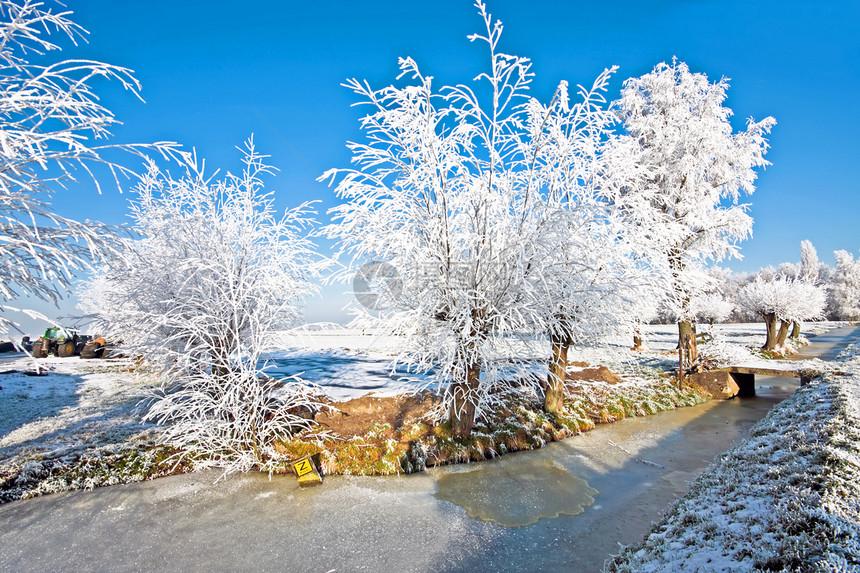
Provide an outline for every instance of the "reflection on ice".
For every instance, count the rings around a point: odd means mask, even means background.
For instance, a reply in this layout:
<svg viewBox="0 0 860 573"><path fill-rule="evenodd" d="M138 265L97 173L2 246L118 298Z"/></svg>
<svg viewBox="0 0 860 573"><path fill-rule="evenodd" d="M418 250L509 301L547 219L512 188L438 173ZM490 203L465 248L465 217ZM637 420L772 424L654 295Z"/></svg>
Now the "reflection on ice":
<svg viewBox="0 0 860 573"><path fill-rule="evenodd" d="M575 515L582 513L584 508L594 503L594 498L599 492L589 486L587 482L556 463L543 459L527 459L521 456L513 456L495 463L483 463L477 470L444 474L438 481L437 498L448 501L464 508L470 516L507 527L519 527L533 524L542 518L555 518L562 514Z"/></svg>

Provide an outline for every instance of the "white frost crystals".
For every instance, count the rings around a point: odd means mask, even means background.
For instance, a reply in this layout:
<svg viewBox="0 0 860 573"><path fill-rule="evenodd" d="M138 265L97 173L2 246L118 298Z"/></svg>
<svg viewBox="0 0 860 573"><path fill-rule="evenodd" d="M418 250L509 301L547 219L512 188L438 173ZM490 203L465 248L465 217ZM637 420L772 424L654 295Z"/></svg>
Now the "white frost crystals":
<svg viewBox="0 0 860 573"><path fill-rule="evenodd" d="M766 136L776 122L771 116L757 123L750 119L746 131L733 133L729 118L733 112L723 105L729 84L725 78L712 84L704 74L691 72L686 64L673 60L672 64L660 63L650 73L625 81L621 99L615 102L626 132L613 147L610 162L612 179L619 188L619 203L635 223L647 231L644 235L662 252L663 264L669 276L667 292L671 314L677 316L679 324L693 320L695 310L690 301L711 285L703 268L707 262L738 255L737 242L751 235L752 221L745 204L737 204L742 194L753 193L757 168L769 165L764 156L768 148Z"/></svg>
<svg viewBox="0 0 860 573"><path fill-rule="evenodd" d="M433 78L423 75L412 58L400 59L401 78L411 79L407 86L372 89L367 82L352 79L346 83L371 110L361 121L368 143L348 143L356 169L331 170L321 178L336 182L338 195L347 202L332 210L335 223L327 228L328 236L340 240L341 251L355 267L369 260L383 260L397 268L404 287L394 306L382 315L388 327L409 337L400 350L399 360L418 369L431 369L440 385L455 436L468 436L475 421L492 414L513 380L537 381L516 370L523 360L510 350L510 342L525 335L545 337L558 331L568 341L574 328L584 331L606 319L607 308L599 304L601 294L611 292L612 259L601 269L585 254L610 253L615 234L606 225L607 204L595 183L595 159L606 142L612 119L602 94L614 69L604 71L589 89L579 88L581 102L571 106L566 82L560 83L551 101L545 105L527 94L533 75L529 59L501 53L497 49L502 27L479 1L476 6L487 30L469 38L488 47L491 70L481 74L471 83L433 89Z"/></svg>
<svg viewBox="0 0 860 573"><path fill-rule="evenodd" d="M111 112L101 104L93 86L98 78L116 81L126 90L137 96L140 85L128 69L88 60L64 60L40 66L27 61L34 56L44 62L46 53L61 50L60 46L46 39L52 31L75 42L85 37L86 31L68 19L69 11L56 13L39 2L1 0L0 5L0 256L0 338L9 337L19 326L7 313L18 311L40 318L45 318L35 313L4 304L22 296L33 296L54 303L68 292L74 271L88 269L91 259L102 260L113 248L113 230L92 221L78 222L55 213L50 204L51 195L75 182L91 182L100 190L96 171L101 168L110 172L115 183L119 184L119 176L128 177L133 175L128 169L106 158L105 153L113 149L140 155L150 149L167 156L177 156L175 144L167 143L136 145L107 143L111 128L118 123Z"/></svg>
<svg viewBox="0 0 860 573"><path fill-rule="evenodd" d="M311 224L309 203L287 211L281 219L275 218L272 195L264 192L261 178L270 171L249 140L244 153L245 170L240 177L230 174L214 182L204 174L195 157L188 157L182 178L174 178L151 163L132 200L133 231L141 238L125 242L121 257L117 257L80 297L88 303L82 309L96 316L97 324L112 337L123 342L125 352L145 357L146 365L167 378L146 418L167 425L164 439L194 458L198 466L212 465L243 471L264 464L275 455L271 444L312 423L299 414L314 409L311 387L299 382L274 381L266 377L262 354L272 348L275 333L299 320L298 303L315 289L309 281L320 263L305 230Z"/></svg>
<svg viewBox="0 0 860 573"><path fill-rule="evenodd" d="M608 571L628 572L716 571L856 571L860 562L860 471L860 378L860 349L855 342L846 352L836 372L801 388L781 403L751 429L748 439L738 444L712 464L641 543L625 549L604 568Z"/></svg>
<svg viewBox="0 0 860 573"><path fill-rule="evenodd" d="M767 338L763 349L771 351L784 345L789 326L794 323L823 317L826 299L825 291L820 287L798 279L792 279L781 275L767 279L760 274L754 281L746 285L740 290L739 297L741 305L758 314L764 319L767 329ZM775 330L779 321L780 331Z"/></svg>
<svg viewBox="0 0 860 573"><path fill-rule="evenodd" d="M838 250L834 252L836 260L836 268L833 279L833 286L831 292L831 301L838 318L853 320L860 318L860 260L855 260L852 254L844 250Z"/></svg>

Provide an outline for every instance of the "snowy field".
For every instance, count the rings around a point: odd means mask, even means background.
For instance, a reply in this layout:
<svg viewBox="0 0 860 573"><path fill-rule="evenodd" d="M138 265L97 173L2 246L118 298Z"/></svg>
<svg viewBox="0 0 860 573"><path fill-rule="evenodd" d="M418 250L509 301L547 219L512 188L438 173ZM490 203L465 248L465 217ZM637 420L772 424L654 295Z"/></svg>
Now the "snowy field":
<svg viewBox="0 0 860 573"><path fill-rule="evenodd" d="M33 364L24 355L12 354L0 359L0 418L0 481L10 479L24 468L21 480L43 478L58 466L71 466L84 460L93 462L153 443L159 428L141 422L144 382L130 373L132 364L125 360L98 361L50 357L39 362L49 370L45 376L29 376L24 373L33 370ZM415 388L413 384L405 381L403 371L392 371L390 365L393 349L402 338L339 328L324 331L307 328L283 334L280 345L285 349L270 354L273 376L300 374L302 378L318 385L334 399L343 400L369 393L391 395ZM674 326L652 326L643 334L650 351L630 353L628 340L608 341L604 348L574 349L569 359L593 364L602 363L617 371L672 368L676 363ZM748 349L757 347L764 341L764 326L760 324L716 325L716 344L739 359L757 360ZM44 492L99 484L73 484L46 481ZM828 331L839 323L823 323L805 326L806 334ZM523 348L523 352L541 358L540 348ZM782 361L768 361L770 368Z"/></svg>
<svg viewBox="0 0 860 573"><path fill-rule="evenodd" d="M296 375L322 387L334 400L347 400L371 392L375 395L386 396L414 388L415 383L407 380L414 377L401 367L393 371L390 364L397 347L405 339L390 334L344 328L334 325L312 326L281 333L278 345L287 350L270 353L268 357L272 364L271 376ZM653 325L643 327L642 335L647 348L645 352L630 352L632 337L606 340L601 347L573 347L568 354L569 361L605 365L618 372L677 368L677 327L673 325ZM700 350L713 354L724 363L734 365L757 365L772 368L789 367L784 361L766 360L750 352L763 344L765 337L765 326L760 323L746 324L716 324L713 329L700 326L700 331L712 333L716 339ZM545 345L521 343L517 345L518 356L533 358L537 369L543 368L549 356ZM844 323L824 322L804 324L804 334L808 336L823 333ZM427 382L419 377L418 384Z"/></svg>
<svg viewBox="0 0 860 573"><path fill-rule="evenodd" d="M749 438L722 456L692 486L690 492L678 501L667 517L656 526L640 546L629 548L608 568L613 571L662 572L681 571L750 571L757 570L860 571L860 342L853 343L823 378L799 390L779 405L751 430Z"/></svg>
<svg viewBox="0 0 860 573"><path fill-rule="evenodd" d="M29 358L18 354L1 358L0 391L0 483L24 470L17 478L23 488L27 482L42 481L57 466L70 467L83 461L118 455L123 451L153 443L158 428L141 422L142 385L129 371L131 363L125 360L85 361L78 358L45 358L38 362L49 371L43 376L27 375L35 369ZM89 484L46 484L44 492L84 487Z"/></svg>

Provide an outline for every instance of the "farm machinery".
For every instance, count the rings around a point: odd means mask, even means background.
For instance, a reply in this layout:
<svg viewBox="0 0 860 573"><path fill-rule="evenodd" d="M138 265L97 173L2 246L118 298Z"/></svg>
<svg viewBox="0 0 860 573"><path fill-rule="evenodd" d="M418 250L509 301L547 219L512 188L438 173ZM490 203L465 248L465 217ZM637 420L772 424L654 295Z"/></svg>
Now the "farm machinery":
<svg viewBox="0 0 860 573"><path fill-rule="evenodd" d="M32 355L37 358L42 358L52 354L61 357L79 355L83 347L90 338L86 335L82 335L78 329L74 328L55 327L46 329L44 334L32 344Z"/></svg>
<svg viewBox="0 0 860 573"><path fill-rule="evenodd" d="M88 335L81 334L77 328L55 327L47 328L43 335L32 344L31 354L37 358L43 358L53 354L59 357L81 356L83 358L101 358L104 354L107 343L103 337L94 338ZM21 342L25 347L29 347L29 338Z"/></svg>
<svg viewBox="0 0 860 573"><path fill-rule="evenodd" d="M104 337L100 336L96 336L85 343L80 353L81 358L85 359L98 358L107 358L109 353L108 347L112 345L106 341Z"/></svg>

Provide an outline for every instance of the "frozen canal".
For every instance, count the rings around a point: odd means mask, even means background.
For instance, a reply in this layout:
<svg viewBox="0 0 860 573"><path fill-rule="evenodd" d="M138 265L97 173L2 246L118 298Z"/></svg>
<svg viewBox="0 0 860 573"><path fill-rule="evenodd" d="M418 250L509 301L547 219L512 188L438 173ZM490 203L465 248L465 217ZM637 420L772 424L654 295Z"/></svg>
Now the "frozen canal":
<svg viewBox="0 0 860 573"><path fill-rule="evenodd" d="M396 478L327 477L322 487L300 491L293 476L237 475L216 483L217 472L180 475L150 482L60 494L0 506L0 571L50 570L55 571L200 570L365 571L595 571L621 545L639 540L675 496L685 491L690 481L778 402L798 387L796 379L759 379L757 397L720 402L614 423L534 452L514 453L492 462L433 469L426 473ZM827 336L833 343L855 329L842 329Z"/></svg>

